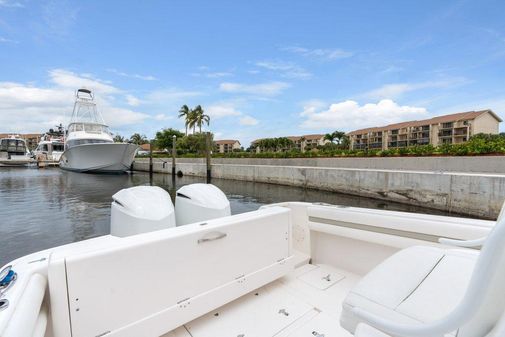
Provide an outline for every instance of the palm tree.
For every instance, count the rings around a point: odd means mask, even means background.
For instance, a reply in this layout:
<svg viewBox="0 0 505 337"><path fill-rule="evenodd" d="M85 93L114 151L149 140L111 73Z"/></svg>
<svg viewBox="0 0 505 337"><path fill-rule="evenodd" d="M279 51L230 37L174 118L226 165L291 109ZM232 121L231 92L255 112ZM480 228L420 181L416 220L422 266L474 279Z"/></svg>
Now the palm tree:
<svg viewBox="0 0 505 337"><path fill-rule="evenodd" d="M200 105L198 105L192 110L194 112L194 116L195 120L194 123L199 127L199 131L201 134L202 130L202 124L206 123L208 126L210 122L210 116L204 114L204 111Z"/></svg>
<svg viewBox="0 0 505 337"><path fill-rule="evenodd" d="M345 132L340 131L336 131L332 133L337 143L338 144L340 145L347 136L346 136Z"/></svg>
<svg viewBox="0 0 505 337"><path fill-rule="evenodd" d="M190 123L190 116L192 112L192 110L186 105L184 105L180 108L178 117L180 118L183 117L185 118L185 123L186 133L185 131L186 137L188 134L188 127Z"/></svg>
<svg viewBox="0 0 505 337"><path fill-rule="evenodd" d="M333 133L329 133L325 134L324 139L325 140L327 140L331 142L332 144L335 140L335 132Z"/></svg>
<svg viewBox="0 0 505 337"><path fill-rule="evenodd" d="M138 133L134 133L130 138L130 142L134 143L135 144L140 145L148 143L147 137Z"/></svg>
<svg viewBox="0 0 505 337"><path fill-rule="evenodd" d="M125 141L124 137L118 134L114 136L113 141L116 143L124 143Z"/></svg>
<svg viewBox="0 0 505 337"><path fill-rule="evenodd" d="M192 133L195 134L195 130L197 121L197 114L195 110L193 109L191 110L190 110L189 114L187 117L187 122L190 129L192 128L193 129Z"/></svg>

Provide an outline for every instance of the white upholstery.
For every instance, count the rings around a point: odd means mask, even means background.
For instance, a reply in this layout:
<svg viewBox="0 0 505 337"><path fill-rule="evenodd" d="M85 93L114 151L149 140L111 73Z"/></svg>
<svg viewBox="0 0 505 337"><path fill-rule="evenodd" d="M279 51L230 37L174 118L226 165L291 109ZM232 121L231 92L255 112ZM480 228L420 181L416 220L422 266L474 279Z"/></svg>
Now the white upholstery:
<svg viewBox="0 0 505 337"><path fill-rule="evenodd" d="M361 323L357 326L356 330L355 335L357 337L390 337L390 336L383 333L363 323Z"/></svg>
<svg viewBox="0 0 505 337"><path fill-rule="evenodd" d="M400 251L385 261L364 277L348 295L343 304L343 310L341 318L341 326L354 334L360 321L352 312L353 307L363 308L372 313L399 323L413 324L430 322L442 318L453 310L462 298L465 292L478 256L478 251L455 249L442 249L431 247L416 246Z"/></svg>

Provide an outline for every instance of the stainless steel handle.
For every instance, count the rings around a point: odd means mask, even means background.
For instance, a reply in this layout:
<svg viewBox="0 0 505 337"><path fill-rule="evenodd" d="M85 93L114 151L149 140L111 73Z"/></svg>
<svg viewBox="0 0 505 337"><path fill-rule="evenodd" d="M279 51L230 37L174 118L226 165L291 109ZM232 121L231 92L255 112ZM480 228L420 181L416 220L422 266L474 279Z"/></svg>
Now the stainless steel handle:
<svg viewBox="0 0 505 337"><path fill-rule="evenodd" d="M214 232L210 234L216 234L213 236L209 237L205 237L198 240L198 244L207 242L212 241L218 240L226 237L227 235L226 233L218 232Z"/></svg>

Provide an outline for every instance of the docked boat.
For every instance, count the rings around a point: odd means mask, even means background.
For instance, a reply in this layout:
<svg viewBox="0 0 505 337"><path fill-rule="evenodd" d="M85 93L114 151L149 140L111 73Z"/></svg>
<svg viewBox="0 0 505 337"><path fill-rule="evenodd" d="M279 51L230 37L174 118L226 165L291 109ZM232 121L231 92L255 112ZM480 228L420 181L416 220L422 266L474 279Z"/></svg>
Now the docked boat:
<svg viewBox="0 0 505 337"><path fill-rule="evenodd" d="M33 152L36 159L59 162L60 158L63 153L64 149L64 144L63 137L56 137L46 134L42 138L37 147Z"/></svg>
<svg viewBox="0 0 505 337"><path fill-rule="evenodd" d="M100 113L98 112L93 93L87 89L79 89L76 93L76 98L72 115L69 124L65 133L65 146L64 151L59 160L60 168L73 171L82 172L121 173L130 169L133 160L138 147L137 145L126 143L114 143L112 135L109 131Z"/></svg>
<svg viewBox="0 0 505 337"><path fill-rule="evenodd" d="M30 165L33 161L25 140L16 135L9 135L9 137L0 139L0 166L25 166Z"/></svg>
<svg viewBox="0 0 505 337"><path fill-rule="evenodd" d="M178 189L174 207L168 194L159 187L138 186L114 194L111 208L111 234L31 254L13 261L0 272L0 337L44 336L49 337L119 336L210 337L469 337L505 337L505 217L502 212L496 221L491 221L348 207L316 203L288 202L264 206L255 211L231 216L228 199L213 185L196 184Z"/></svg>

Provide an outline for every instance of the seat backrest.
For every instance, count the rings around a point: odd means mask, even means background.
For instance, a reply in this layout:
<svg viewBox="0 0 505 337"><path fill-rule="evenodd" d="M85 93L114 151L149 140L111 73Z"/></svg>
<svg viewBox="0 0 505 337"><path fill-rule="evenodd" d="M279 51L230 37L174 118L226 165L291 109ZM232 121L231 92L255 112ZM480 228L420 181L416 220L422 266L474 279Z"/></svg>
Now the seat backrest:
<svg viewBox="0 0 505 337"><path fill-rule="evenodd" d="M66 289L62 304L67 306L68 321L71 332L54 334L58 337L70 334L75 337L88 336L99 336L110 333L132 336L151 335L161 335L282 276L291 269L291 219L289 209L276 207L208 221L206 223L183 226L160 231L122 238L112 247L80 253L62 256L64 263L61 269L65 272L52 271L50 262L50 283L61 279L60 288Z"/></svg>
<svg viewBox="0 0 505 337"><path fill-rule="evenodd" d="M490 233L482 249L478 259L465 297L460 305L469 305L469 303L476 303L477 311L468 322L459 329L458 337L484 337L490 332L500 319L505 310L505 219L503 207L496 224ZM468 300L471 296L481 300L476 302Z"/></svg>

